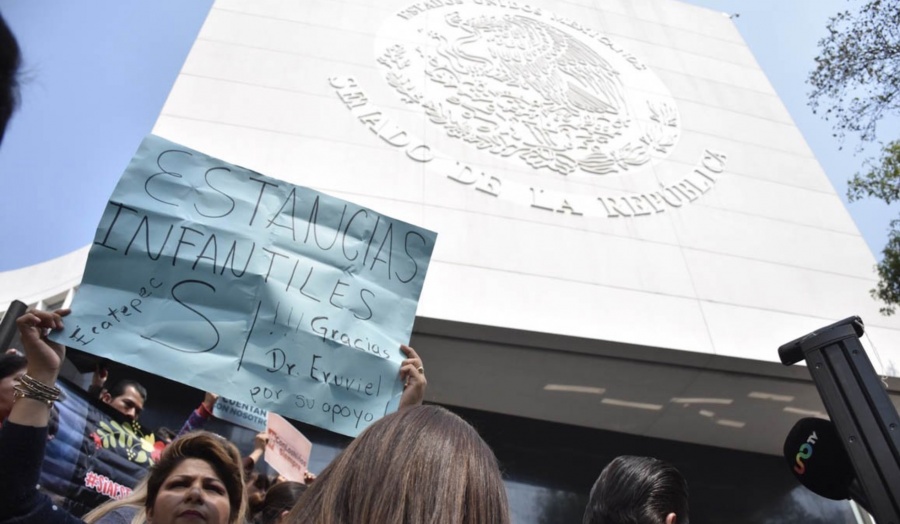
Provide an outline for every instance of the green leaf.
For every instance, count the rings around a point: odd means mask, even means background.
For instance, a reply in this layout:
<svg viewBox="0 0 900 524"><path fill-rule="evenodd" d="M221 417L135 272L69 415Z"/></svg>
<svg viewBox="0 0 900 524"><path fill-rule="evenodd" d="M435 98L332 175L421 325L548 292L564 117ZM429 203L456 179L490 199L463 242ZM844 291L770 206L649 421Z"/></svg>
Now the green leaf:
<svg viewBox="0 0 900 524"><path fill-rule="evenodd" d="M809 96L809 105L816 111L824 109L841 140L848 134L855 135L863 142L877 140L877 123L885 117L900 114L900 106L893 101L900 72L896 65L897 50L900 46L900 32L896 31L897 21L900 17L900 2L883 2L879 0L869 0L857 10L841 12L828 20L827 35L819 41L820 54L815 59L815 66L808 76L808 82L813 89Z"/></svg>
<svg viewBox="0 0 900 524"><path fill-rule="evenodd" d="M870 159L865 162L868 171L864 173L856 173L848 183L847 197L850 202L869 197L881 200L888 204L900 201L900 141L893 141L882 148L880 159Z"/></svg>
<svg viewBox="0 0 900 524"><path fill-rule="evenodd" d="M888 242L882 252L883 260L877 264L876 269L880 279L875 289L871 289L872 296L884 302L885 306L880 309L881 313L887 316L894 314L898 305L900 305L900 228L900 219L896 219L891 222L891 229Z"/></svg>

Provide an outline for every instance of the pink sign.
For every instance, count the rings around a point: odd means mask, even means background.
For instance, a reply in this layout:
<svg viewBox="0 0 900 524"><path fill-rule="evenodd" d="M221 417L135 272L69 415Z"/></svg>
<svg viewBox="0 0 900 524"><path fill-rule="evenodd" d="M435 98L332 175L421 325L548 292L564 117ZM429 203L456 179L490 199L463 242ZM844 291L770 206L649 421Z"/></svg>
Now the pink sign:
<svg viewBox="0 0 900 524"><path fill-rule="evenodd" d="M281 475L291 481L305 483L304 479L312 446L311 442L299 431L295 428L284 418L272 412L268 412L267 419L267 426L268 442L264 460Z"/></svg>

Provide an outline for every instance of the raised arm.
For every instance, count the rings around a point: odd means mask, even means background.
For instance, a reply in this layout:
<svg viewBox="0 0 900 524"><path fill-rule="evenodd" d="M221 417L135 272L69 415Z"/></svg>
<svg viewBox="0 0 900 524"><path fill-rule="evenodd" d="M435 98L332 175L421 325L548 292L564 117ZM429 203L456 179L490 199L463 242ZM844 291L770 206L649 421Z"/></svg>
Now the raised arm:
<svg viewBox="0 0 900 524"><path fill-rule="evenodd" d="M268 443L268 433L264 431L257 434L254 438L254 448L251 452L245 459L245 469L249 469L248 475L251 472L260 459L264 454ZM249 468L246 467L246 461L250 461Z"/></svg>
<svg viewBox="0 0 900 524"><path fill-rule="evenodd" d="M202 429L208 421L213 415L213 409L219 397L217 394L210 392L205 392L204 399L200 406L191 413L176 436L176 438L180 437L189 432Z"/></svg>
<svg viewBox="0 0 900 524"><path fill-rule="evenodd" d="M19 522L68 523L81 522L52 504L50 499L36 489L44 456L51 403L59 398L59 392L55 385L65 354L65 347L51 342L46 338L49 331L62 328L62 317L68 314L69 310L61 310L54 313L38 311L29 311L16 320L27 360L27 370L16 387L16 400L8 419L0 431L0 487L0 522L14 521Z"/></svg>
<svg viewBox="0 0 900 524"><path fill-rule="evenodd" d="M46 338L50 331L62 329L63 325L62 317L69 314L69 310L61 310L52 313L42 311L30 310L16 320L28 364L26 373L17 389L17 398L9 417L9 422L25 426L38 427L46 427L49 421L51 401L59 397L59 390L54 386L65 357L65 346L50 341Z"/></svg>

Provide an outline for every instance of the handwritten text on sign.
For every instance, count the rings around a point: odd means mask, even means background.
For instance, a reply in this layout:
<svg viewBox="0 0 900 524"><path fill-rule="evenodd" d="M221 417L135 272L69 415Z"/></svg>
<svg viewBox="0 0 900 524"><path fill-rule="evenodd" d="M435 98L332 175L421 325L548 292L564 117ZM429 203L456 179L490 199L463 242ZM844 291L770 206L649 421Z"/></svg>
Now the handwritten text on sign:
<svg viewBox="0 0 900 524"><path fill-rule="evenodd" d="M146 138L120 180L101 219L82 282L64 332L55 336L59 342L353 437L389 410L403 389L397 375L404 356L398 346L409 341L418 299L437 235L346 201L255 173L152 135Z"/></svg>

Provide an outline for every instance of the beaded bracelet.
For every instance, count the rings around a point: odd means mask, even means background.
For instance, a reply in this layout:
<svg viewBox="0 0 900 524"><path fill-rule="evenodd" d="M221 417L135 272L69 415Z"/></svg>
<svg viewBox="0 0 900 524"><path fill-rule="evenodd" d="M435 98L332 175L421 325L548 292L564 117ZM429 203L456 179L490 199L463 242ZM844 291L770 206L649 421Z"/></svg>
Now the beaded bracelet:
<svg viewBox="0 0 900 524"><path fill-rule="evenodd" d="M46 403L48 407L51 407L54 401L50 398L37 395L19 386L15 386L14 397L16 401L21 398L28 398L42 402Z"/></svg>
<svg viewBox="0 0 900 524"><path fill-rule="evenodd" d="M19 380L21 383L29 389L39 391L47 394L48 395L56 397L54 400L58 398L61 394L61 390L56 387L47 385L35 379L27 374L23 374Z"/></svg>
<svg viewBox="0 0 900 524"><path fill-rule="evenodd" d="M33 378L24 373L19 379L19 383L14 386L15 393L14 395L16 399L23 398L29 398L47 403L48 407L52 405L52 403L60 398L61 392L59 388L47 385Z"/></svg>

